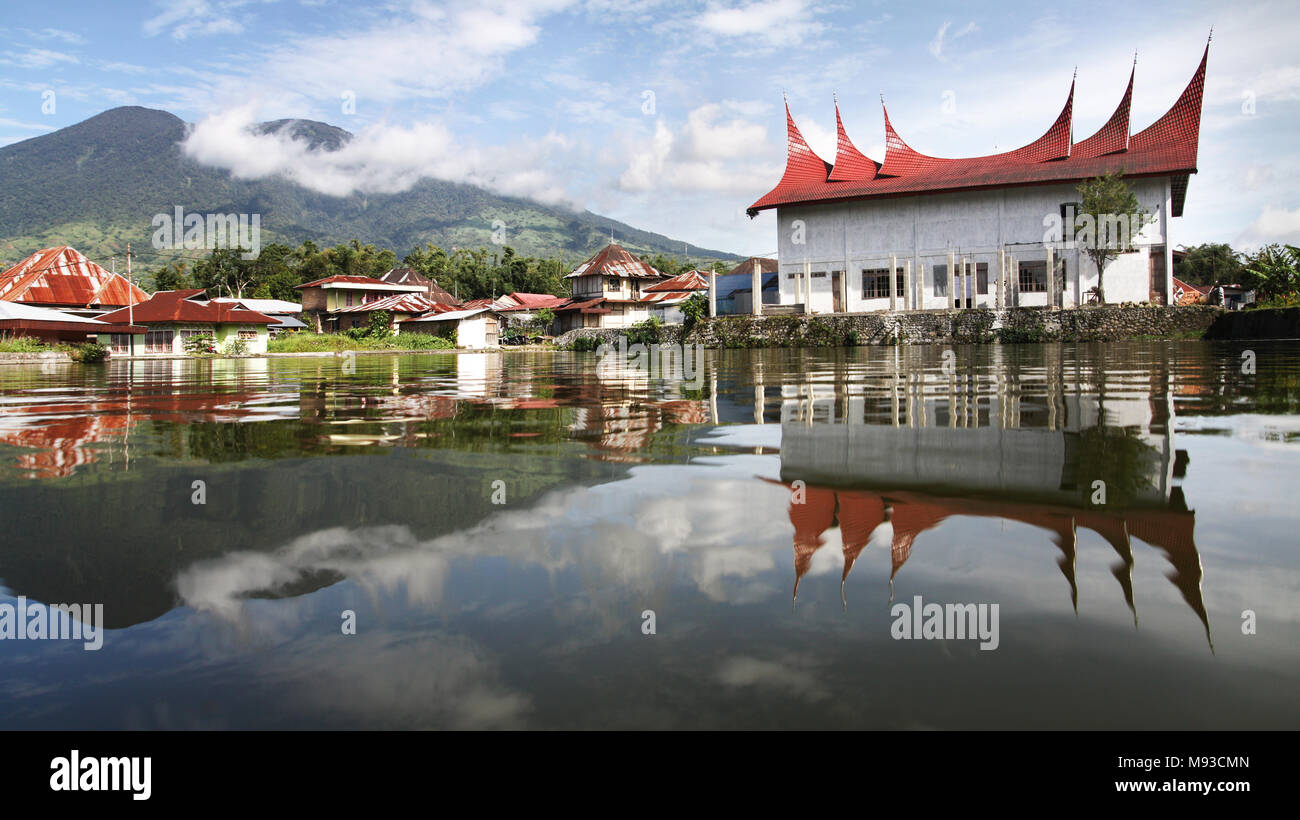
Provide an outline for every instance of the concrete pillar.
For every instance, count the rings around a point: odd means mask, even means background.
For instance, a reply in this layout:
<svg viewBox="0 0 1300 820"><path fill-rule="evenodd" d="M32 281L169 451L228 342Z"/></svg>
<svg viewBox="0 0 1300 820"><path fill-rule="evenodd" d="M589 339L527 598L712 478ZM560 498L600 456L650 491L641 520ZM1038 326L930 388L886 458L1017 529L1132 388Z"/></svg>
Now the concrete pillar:
<svg viewBox="0 0 1300 820"><path fill-rule="evenodd" d="M1046 247L1046 259L1048 296L1047 303L1050 308L1056 306L1056 296L1057 292L1056 285L1055 257L1053 246L1049 243Z"/></svg>
<svg viewBox="0 0 1300 820"><path fill-rule="evenodd" d="M892 253L889 258L889 274L888 278L889 288L890 312L897 312L896 277L897 258Z"/></svg>
<svg viewBox="0 0 1300 820"><path fill-rule="evenodd" d="M961 263L962 278L960 294L960 307L967 308L971 306L968 300L968 295L973 289L970 281L971 273L969 259L963 256Z"/></svg>
<svg viewBox="0 0 1300 820"><path fill-rule="evenodd" d="M1006 259L1006 291L1012 297L1008 307L1015 308L1021 307L1021 268L1015 259L1015 253L1011 253Z"/></svg>
<svg viewBox="0 0 1300 820"><path fill-rule="evenodd" d="M812 314L811 303L811 267L809 261L805 260L804 267L803 276L804 298L805 314Z"/></svg>
<svg viewBox="0 0 1300 820"><path fill-rule="evenodd" d="M761 263L755 258L752 268L752 311L753 315L758 316L762 314L762 284Z"/></svg>
<svg viewBox="0 0 1300 820"><path fill-rule="evenodd" d="M716 271L710 271L709 277L708 300L709 315L711 318L716 316Z"/></svg>
<svg viewBox="0 0 1300 820"><path fill-rule="evenodd" d="M904 310L915 309L916 305L916 301L913 289L914 287L912 268L912 260L910 259L904 261L904 277L905 281L904 306Z"/></svg>
<svg viewBox="0 0 1300 820"><path fill-rule="evenodd" d="M954 299L956 298L955 283L955 254L951 251L948 252L948 286L947 309L954 308Z"/></svg>
<svg viewBox="0 0 1300 820"><path fill-rule="evenodd" d="M1004 286L1005 264L1005 250L1000 247L997 253L996 271L994 276L995 284L995 308L999 310L1004 309Z"/></svg>

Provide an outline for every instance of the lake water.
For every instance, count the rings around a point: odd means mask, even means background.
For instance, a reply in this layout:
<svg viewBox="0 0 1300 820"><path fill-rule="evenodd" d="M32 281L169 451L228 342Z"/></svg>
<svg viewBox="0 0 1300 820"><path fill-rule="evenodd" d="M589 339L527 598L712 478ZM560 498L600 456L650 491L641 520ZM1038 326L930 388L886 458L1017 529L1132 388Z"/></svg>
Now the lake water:
<svg viewBox="0 0 1300 820"><path fill-rule="evenodd" d="M673 358L663 370L584 354L520 353L0 366L0 615L62 604L102 604L106 629L96 652L73 640L0 639L0 728L1300 728L1300 501L1300 343L1147 343L706 352L697 370ZM927 604L942 607L931 638Z"/></svg>

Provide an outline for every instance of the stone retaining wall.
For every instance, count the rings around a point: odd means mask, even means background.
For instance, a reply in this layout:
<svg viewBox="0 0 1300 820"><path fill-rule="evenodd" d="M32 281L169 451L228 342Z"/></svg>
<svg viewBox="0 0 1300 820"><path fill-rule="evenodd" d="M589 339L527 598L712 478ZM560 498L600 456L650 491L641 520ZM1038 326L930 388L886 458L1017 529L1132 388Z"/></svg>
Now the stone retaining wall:
<svg viewBox="0 0 1300 820"><path fill-rule="evenodd" d="M894 344L943 344L1072 341L1109 341L1136 338L1199 338L1223 312L1221 308L1205 306L1134 306L1093 307L1067 310L1049 310L1045 308L1017 308L1000 311L981 309L887 313L754 316L724 316L699 321L686 335L685 342L717 348L806 347ZM556 338L556 345L569 347L579 338L593 338L596 343L614 344L620 335L634 336L635 329L579 329ZM658 342L665 344L680 343L683 335L681 326L662 326Z"/></svg>

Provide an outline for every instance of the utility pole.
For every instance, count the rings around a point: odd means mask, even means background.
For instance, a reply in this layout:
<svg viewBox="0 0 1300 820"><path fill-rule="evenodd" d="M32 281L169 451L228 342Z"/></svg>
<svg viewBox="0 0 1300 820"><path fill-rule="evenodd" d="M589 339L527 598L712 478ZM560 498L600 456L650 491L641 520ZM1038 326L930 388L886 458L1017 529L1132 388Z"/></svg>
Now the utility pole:
<svg viewBox="0 0 1300 820"><path fill-rule="evenodd" d="M127 295L128 303L128 327L133 326L133 306L134 302L132 288L128 287ZM127 280L129 286L133 285L131 269L131 247L129 241L127 244ZM134 334L128 333L130 355L134 356Z"/></svg>

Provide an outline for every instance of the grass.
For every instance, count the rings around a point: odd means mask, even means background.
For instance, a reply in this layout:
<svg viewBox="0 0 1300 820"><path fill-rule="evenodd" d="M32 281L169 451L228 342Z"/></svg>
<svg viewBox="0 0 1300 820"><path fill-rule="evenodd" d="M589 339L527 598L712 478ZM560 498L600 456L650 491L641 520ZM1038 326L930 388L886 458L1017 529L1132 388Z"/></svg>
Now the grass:
<svg viewBox="0 0 1300 820"><path fill-rule="evenodd" d="M318 334L307 332L280 335L268 342L268 352L277 353L330 352L373 350L449 350L455 347L452 341L428 334L409 333L382 339L365 338L356 339L340 334Z"/></svg>

